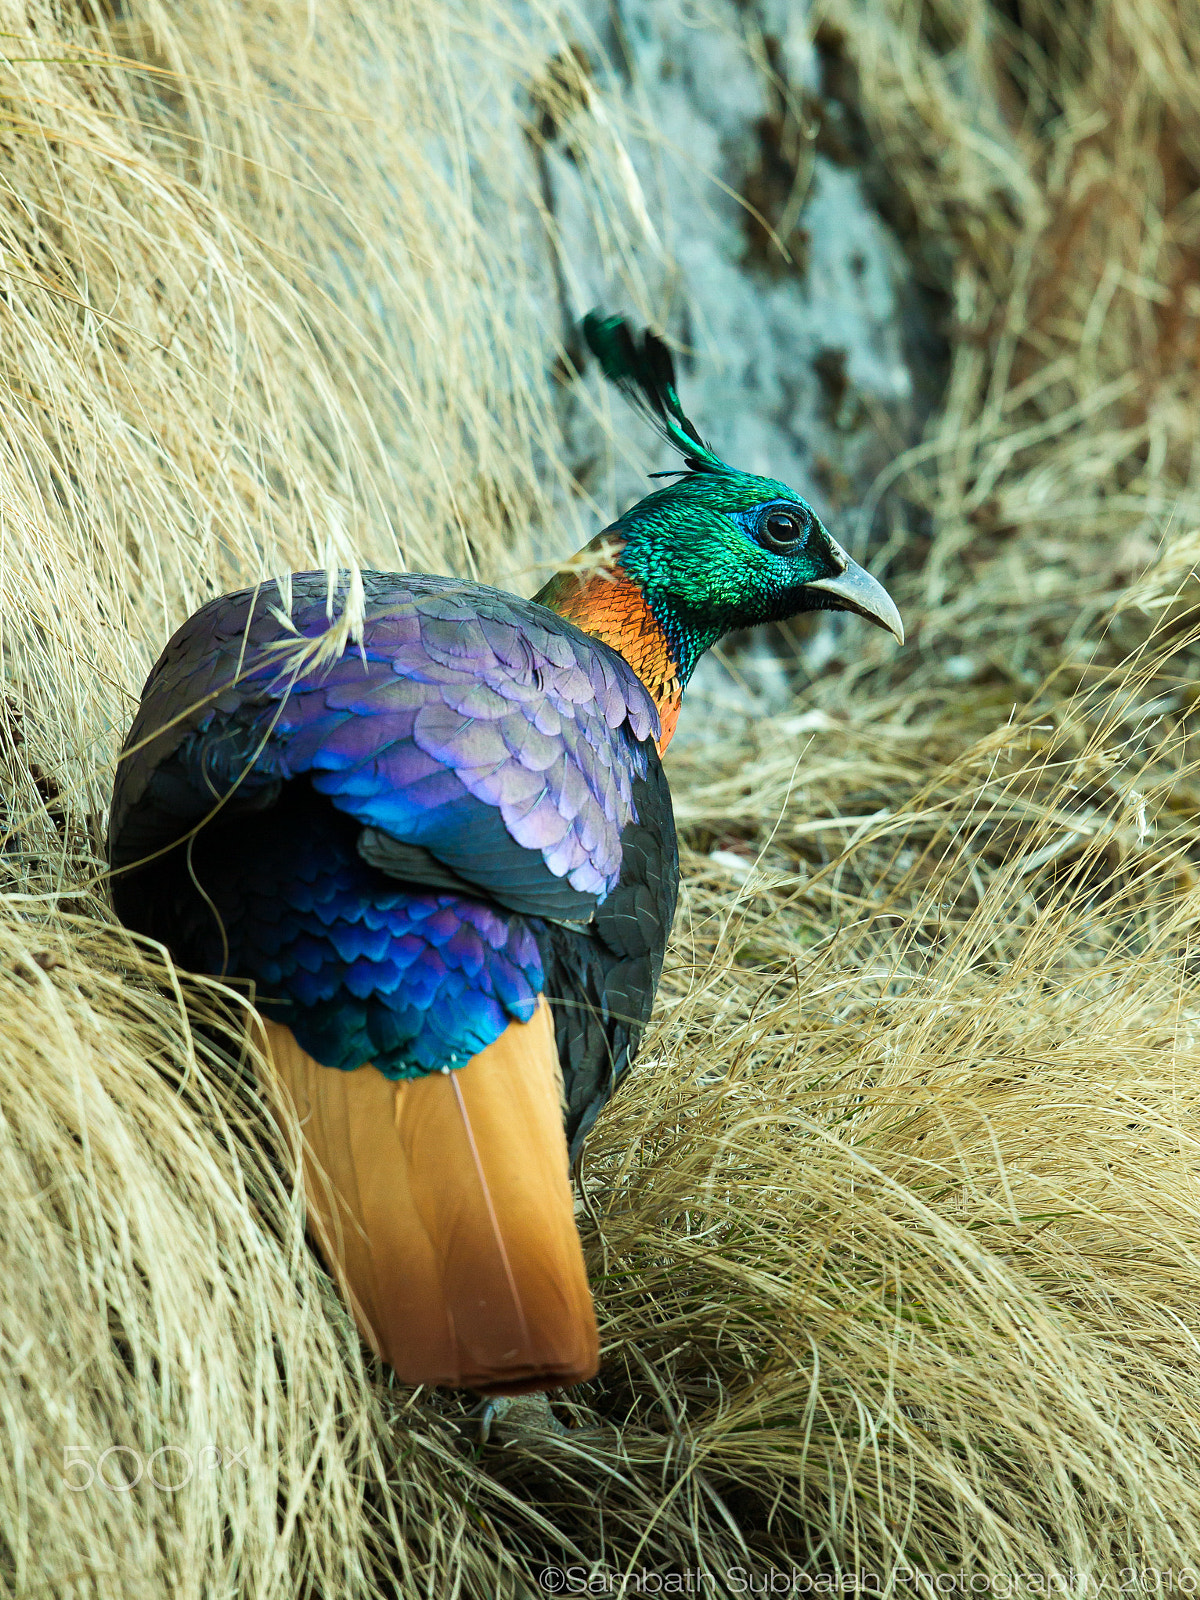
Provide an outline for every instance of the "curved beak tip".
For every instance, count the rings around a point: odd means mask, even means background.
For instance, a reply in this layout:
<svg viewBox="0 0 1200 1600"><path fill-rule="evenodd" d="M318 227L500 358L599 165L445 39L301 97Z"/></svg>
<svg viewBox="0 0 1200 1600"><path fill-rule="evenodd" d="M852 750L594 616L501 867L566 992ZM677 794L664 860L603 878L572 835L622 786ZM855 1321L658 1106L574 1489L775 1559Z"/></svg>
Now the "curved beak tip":
<svg viewBox="0 0 1200 1600"><path fill-rule="evenodd" d="M847 557L846 569L836 577L810 582L807 587L833 596L837 603L835 608L855 613L890 631L900 645L904 643L905 635L903 623L898 610L886 589L862 567Z"/></svg>

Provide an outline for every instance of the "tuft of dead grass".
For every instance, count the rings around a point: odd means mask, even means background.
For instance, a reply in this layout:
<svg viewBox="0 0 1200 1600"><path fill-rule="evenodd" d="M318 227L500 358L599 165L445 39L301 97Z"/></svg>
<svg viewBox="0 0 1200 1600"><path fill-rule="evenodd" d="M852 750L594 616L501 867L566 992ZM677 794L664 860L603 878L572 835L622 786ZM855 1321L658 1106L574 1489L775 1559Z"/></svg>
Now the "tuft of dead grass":
<svg viewBox="0 0 1200 1600"><path fill-rule="evenodd" d="M519 580L541 547L580 544L593 525L569 484L547 376L554 350L519 150L524 89L572 44L550 13L353 0L337 11L208 0L120 14L1 0L0 656L0 1195L2 1202L0 1573L12 1594L527 1595L544 1561L607 1581L672 1568L723 1594L734 1570L876 1575L885 1593L906 1569L1120 1587L1127 1570L1190 1572L1200 1556L1197 1143L1200 1031L1196 533L1196 21L1189 2L1003 7L827 0L824 43L852 64L877 160L913 249L955 304L952 378L928 437L879 483L892 575L915 641L901 654L853 629L795 711L671 749L686 889L656 1020L637 1073L597 1126L583 1166L584 1226L605 1343L603 1374L563 1406L570 1434L470 1455L454 1432L462 1401L396 1390L371 1366L309 1250L277 1135L253 1089L238 1001L116 929L105 907L99 852L112 760L143 674L171 627L209 593L292 567L372 562ZM616 261L646 230L597 179L595 204Z"/></svg>

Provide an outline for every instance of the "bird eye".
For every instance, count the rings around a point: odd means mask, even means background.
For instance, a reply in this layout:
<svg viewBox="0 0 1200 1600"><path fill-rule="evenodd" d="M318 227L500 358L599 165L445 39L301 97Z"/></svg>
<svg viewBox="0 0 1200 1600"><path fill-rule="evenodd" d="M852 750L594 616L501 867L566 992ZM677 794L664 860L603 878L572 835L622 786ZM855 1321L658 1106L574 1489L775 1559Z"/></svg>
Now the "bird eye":
<svg viewBox="0 0 1200 1600"><path fill-rule="evenodd" d="M761 522L758 535L759 541L765 548L781 554L793 553L797 545L803 542L808 530L806 525L797 514L788 511L774 510Z"/></svg>

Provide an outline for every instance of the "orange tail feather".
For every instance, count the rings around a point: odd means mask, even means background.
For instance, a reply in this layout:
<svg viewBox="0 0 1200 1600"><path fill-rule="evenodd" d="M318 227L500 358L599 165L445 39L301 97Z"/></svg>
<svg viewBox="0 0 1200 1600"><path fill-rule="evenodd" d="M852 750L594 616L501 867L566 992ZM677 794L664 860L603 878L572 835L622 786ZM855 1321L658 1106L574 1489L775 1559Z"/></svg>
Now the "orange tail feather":
<svg viewBox="0 0 1200 1600"><path fill-rule="evenodd" d="M458 1071L394 1083L369 1064L349 1073L322 1066L300 1049L289 1029L264 1021L275 1089L291 1102L300 1125L310 1229L345 1294L364 1336L404 1382L465 1387L496 1394L569 1385L594 1375L599 1361L596 1325L573 1210L561 1106L561 1078L548 1004L542 999L530 1023L512 1023L503 1035Z"/></svg>

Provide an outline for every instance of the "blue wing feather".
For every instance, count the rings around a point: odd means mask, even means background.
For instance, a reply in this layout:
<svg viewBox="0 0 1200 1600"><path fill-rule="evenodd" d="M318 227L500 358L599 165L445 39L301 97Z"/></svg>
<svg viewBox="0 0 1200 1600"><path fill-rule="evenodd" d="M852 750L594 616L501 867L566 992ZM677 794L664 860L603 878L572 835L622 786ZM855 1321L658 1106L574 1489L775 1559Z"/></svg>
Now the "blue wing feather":
<svg viewBox="0 0 1200 1600"><path fill-rule="evenodd" d="M163 851L218 812L223 826L202 831L167 922L191 916L191 964L255 977L316 1059L347 1068L369 1058L393 1073L421 1071L467 1058L495 1038L512 1017L528 1018L543 984L541 957L525 916L583 924L619 881L622 831L636 819L632 785L647 772L647 743L659 730L653 702L624 660L542 607L478 586L440 579L366 573L367 609L362 641L331 662L295 671L274 585L224 598L202 609L175 635L150 677L118 771L109 839L119 908L150 892L136 863ZM300 650L328 628L325 574L295 576L291 617ZM298 778L345 816L346 829L322 829L295 785ZM414 846L427 853L462 891L410 880ZM380 889L394 841L395 890ZM198 873L221 926L190 886Z"/></svg>
<svg viewBox="0 0 1200 1600"><path fill-rule="evenodd" d="M224 598L199 611L176 635L148 684L128 745L136 752L119 776L113 811L117 830L164 759L205 775L199 805L232 790L243 804L264 784L310 774L315 787L359 822L403 842L418 843L505 904L505 866L474 868L469 831L498 811L514 850L540 856L548 915L562 915L566 886L593 903L613 887L620 869L620 833L633 816L632 779L645 774L645 741L657 732L657 713L646 691L622 659L543 608L473 584L367 574L368 606L361 651L352 645L337 662L292 678L277 649L288 636L273 613L280 600L271 587ZM328 626L324 573L294 577L292 621L301 638L315 638ZM141 738L173 720L177 737L171 750L160 736L139 752ZM519 910L536 910L525 895Z"/></svg>

